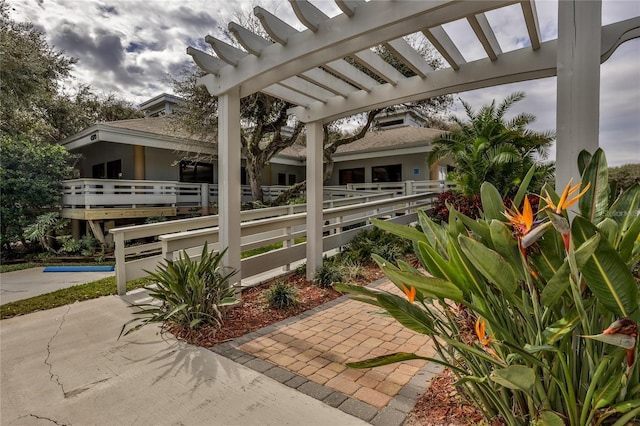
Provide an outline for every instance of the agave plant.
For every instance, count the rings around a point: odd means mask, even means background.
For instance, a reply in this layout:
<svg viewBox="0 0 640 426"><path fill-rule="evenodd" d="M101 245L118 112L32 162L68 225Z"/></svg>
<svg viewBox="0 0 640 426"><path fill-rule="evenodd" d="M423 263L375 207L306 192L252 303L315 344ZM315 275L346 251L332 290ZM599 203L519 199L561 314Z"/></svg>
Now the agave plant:
<svg viewBox="0 0 640 426"><path fill-rule="evenodd" d="M438 355L434 358L402 352L349 364L353 368L367 368L412 359L424 359L447 366L457 377L457 388L490 418L498 418L510 425L543 424L571 425L604 424L626 425L640 416L640 368L636 360L640 293L637 276L632 275L640 259L640 185L636 184L615 198L608 187L606 158L599 149L593 156L581 155L583 167L581 184L567 187L560 196L548 187L543 188L538 211L533 211L526 189L532 172L524 180L511 206L505 207L499 193L492 185L485 183L481 190L483 217L474 220L451 208L448 224L437 225L422 211L418 216L422 232L410 227L375 221L377 227L412 240L424 271L400 261L395 264L379 257L375 259L389 279L403 292L403 296L345 284L334 286L339 290L357 295L358 300L380 307L408 329L431 336ZM580 213L572 220L567 210L577 205Z"/></svg>
<svg viewBox="0 0 640 426"><path fill-rule="evenodd" d="M131 305L140 309L133 313L139 317L135 318L123 325L120 336L128 334L150 323L165 323L174 324L194 329L207 325L217 328L221 327L223 319L222 307L237 303L239 299L233 298L235 290L228 280L237 272L226 268L221 264L225 250L219 253L215 252L210 252L205 243L199 260L192 260L186 252L181 253L178 259L159 266L156 272L148 272L156 284L145 288L155 302ZM125 332L126 326L132 323L136 324Z"/></svg>

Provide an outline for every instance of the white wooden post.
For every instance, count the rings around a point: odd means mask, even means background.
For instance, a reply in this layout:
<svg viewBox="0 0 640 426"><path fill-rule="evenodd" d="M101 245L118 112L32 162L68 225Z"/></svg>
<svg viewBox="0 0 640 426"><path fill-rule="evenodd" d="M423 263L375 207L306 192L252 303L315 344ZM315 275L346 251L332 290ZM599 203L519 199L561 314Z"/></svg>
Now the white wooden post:
<svg viewBox="0 0 640 426"><path fill-rule="evenodd" d="M200 193L201 201L200 203L201 207L201 211L203 215L208 215L209 213L209 184L207 183L203 183L201 184Z"/></svg>
<svg viewBox="0 0 640 426"><path fill-rule="evenodd" d="M556 189L561 192L571 177L575 183L581 181L577 165L578 154L584 149L592 153L599 147L599 102L600 80L601 24L601 0L589 1L558 1L557 93L557 107L556 176Z"/></svg>
<svg viewBox="0 0 640 426"><path fill-rule="evenodd" d="M126 294L126 276L125 253L125 247L124 232L119 232L114 234L114 245L116 266L115 267L116 274L117 294L122 295Z"/></svg>
<svg viewBox="0 0 640 426"><path fill-rule="evenodd" d="M322 239L323 215L323 134L322 123L317 122L306 123L307 137L307 168L306 172L307 180L307 211L306 228L307 232L306 253L307 259L306 272L306 276L309 281L314 278L316 270L322 265L323 243Z"/></svg>
<svg viewBox="0 0 640 426"><path fill-rule="evenodd" d="M221 250L228 248L222 260L224 266L235 269L237 273L231 278L231 284L239 284L241 277L240 267L241 263L241 229L240 225L241 199L241 184L240 109L239 89L234 89L218 97L219 112L218 123L219 190L219 246Z"/></svg>

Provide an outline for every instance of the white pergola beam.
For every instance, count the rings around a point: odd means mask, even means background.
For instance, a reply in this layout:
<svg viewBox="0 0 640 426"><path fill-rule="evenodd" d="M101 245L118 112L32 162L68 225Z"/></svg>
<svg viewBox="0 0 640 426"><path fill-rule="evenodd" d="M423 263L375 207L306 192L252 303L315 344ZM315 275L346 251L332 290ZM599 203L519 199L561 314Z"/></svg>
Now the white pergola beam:
<svg viewBox="0 0 640 426"><path fill-rule="evenodd" d="M276 84L262 90L262 92L274 97L278 98L291 103L295 105L310 105L317 101L316 100L300 92L279 84Z"/></svg>
<svg viewBox="0 0 640 426"><path fill-rule="evenodd" d="M538 50L540 48L541 40L540 30L536 8L534 0L527 0L520 3L523 13L524 18L531 44L531 48L534 50Z"/></svg>
<svg viewBox="0 0 640 426"><path fill-rule="evenodd" d="M326 104L314 103L307 108L296 107L291 109L290 113L294 114L303 122L319 121L328 122L364 111L442 95L456 93L504 84L554 76L557 72L557 57L558 53L557 39L542 43L540 50L534 51L527 47L501 54L498 63L492 62L488 57L461 65L458 71L451 69L442 69L431 72L426 80L416 76L403 80L396 87L386 84L377 86L370 92L355 92L346 99L331 98ZM600 60L604 61L611 55L613 46L620 46L620 40L627 40L633 37L640 37L640 18L633 18L628 20L602 27L602 39L614 44L602 45Z"/></svg>
<svg viewBox="0 0 640 426"><path fill-rule="evenodd" d="M397 39L384 44L386 45L384 46L390 51L415 73L423 78L427 76L427 74L433 71L434 69L426 63L425 58L423 57L403 39Z"/></svg>
<svg viewBox="0 0 640 426"><path fill-rule="evenodd" d="M223 41L209 35L205 36L205 42L211 45L218 58L235 67L241 59L249 54L235 47L230 45Z"/></svg>
<svg viewBox="0 0 640 426"><path fill-rule="evenodd" d="M494 62L502 52L498 42L485 14L481 13L473 16L469 16L467 19L483 47L489 58Z"/></svg>
<svg viewBox="0 0 640 426"><path fill-rule="evenodd" d="M233 34L235 38L240 44L240 45L250 53L258 57L261 55L263 49L273 44L273 42L269 41L236 23L231 21L228 26L229 31Z"/></svg>
<svg viewBox="0 0 640 426"><path fill-rule="evenodd" d="M466 62L466 61L455 44L451 39L444 28L441 26L431 27L422 31L425 36L438 51L454 70L458 70L460 66Z"/></svg>
<svg viewBox="0 0 640 426"><path fill-rule="evenodd" d="M578 154L584 149L592 153L599 147L599 108L600 86L601 34L601 2L566 2L560 1L558 5L558 29L556 133L556 190L561 191L571 178L575 182L580 182L580 175L577 163Z"/></svg>
<svg viewBox="0 0 640 426"><path fill-rule="evenodd" d="M378 84L378 82L350 64L343 60L336 60L322 65L324 67L359 89L369 92Z"/></svg>
<svg viewBox="0 0 640 426"><path fill-rule="evenodd" d="M216 58L209 54L198 49L191 47L187 47L187 54L189 54L197 65L203 70L213 75L217 75L220 69L226 65L222 60Z"/></svg>
<svg viewBox="0 0 640 426"><path fill-rule="evenodd" d="M305 71L385 42L396 39L419 30L463 18L517 2L513 0L478 0L471 2L433 0L431 1L419 1L369 2L359 8L362 13L356 13L351 17L341 14L324 22L315 33L309 30L295 34L279 35L286 47L276 44L266 47L259 58L250 55L242 59L236 68L226 67L220 70L218 90L212 94L217 95L235 87L240 87L242 98L284 79Z"/></svg>
<svg viewBox="0 0 640 426"><path fill-rule="evenodd" d="M269 36L278 43L284 46L286 46L290 38L300 33L294 28L261 7L257 5L254 9L254 14L260 21L263 27Z"/></svg>
<svg viewBox="0 0 640 426"><path fill-rule="evenodd" d="M326 102L330 98L335 96L335 94L308 81L299 77L295 76L282 81L280 84L320 102Z"/></svg>
<svg viewBox="0 0 640 426"><path fill-rule="evenodd" d="M387 82L393 85L395 85L405 77L402 74L387 62L385 61L378 55L372 51L367 49L353 54L352 57L359 63L373 72Z"/></svg>
<svg viewBox="0 0 640 426"><path fill-rule="evenodd" d="M329 17L312 4L306 0L289 0L289 1L294 12L299 21L313 32L317 31L321 23L327 20Z"/></svg>
<svg viewBox="0 0 640 426"><path fill-rule="evenodd" d="M335 0L336 5L339 7L344 14L350 17L354 15L356 8L366 3L364 0Z"/></svg>

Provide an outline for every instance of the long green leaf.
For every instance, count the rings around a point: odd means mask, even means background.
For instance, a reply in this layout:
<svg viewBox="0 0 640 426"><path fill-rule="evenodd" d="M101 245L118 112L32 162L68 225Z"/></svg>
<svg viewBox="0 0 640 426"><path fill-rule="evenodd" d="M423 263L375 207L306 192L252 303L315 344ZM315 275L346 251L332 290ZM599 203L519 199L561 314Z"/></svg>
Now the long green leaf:
<svg viewBox="0 0 640 426"><path fill-rule="evenodd" d="M427 296L445 299L449 299L458 302L463 301L463 293L456 285L448 281L443 280L439 278L417 275L409 272L394 270L388 267L383 267L383 271L387 277L399 286L403 284L407 286L412 286L423 292Z"/></svg>
<svg viewBox="0 0 640 426"><path fill-rule="evenodd" d="M627 230L624 234L618 248L620 255L624 262L631 266L629 262L632 256L634 246L638 241L638 237L640 234L640 214L635 217L633 221Z"/></svg>
<svg viewBox="0 0 640 426"><path fill-rule="evenodd" d="M507 261L495 251L489 249L482 244L461 234L458 239L460 246L464 253L478 270L484 275L486 279L493 283L504 293L509 296L513 294L517 288L516 276L513 269Z"/></svg>
<svg viewBox="0 0 640 426"><path fill-rule="evenodd" d="M620 390L624 373L621 370L621 372L610 377L610 378L603 387L597 389L594 395L593 402L593 408L596 410L603 408L609 405L614 401L618 394Z"/></svg>
<svg viewBox="0 0 640 426"><path fill-rule="evenodd" d="M481 187L481 200L484 214L487 221L494 219L501 221L506 221L506 218L503 213L504 211L504 204L501 195L495 187L488 182L484 182Z"/></svg>
<svg viewBox="0 0 640 426"><path fill-rule="evenodd" d="M638 289L635 279L623 260L606 239L602 237L594 253L585 264L581 271L588 286L601 303L605 307L618 316L627 317L638 308ZM576 217L572 225L572 235L576 235L582 238L591 234L593 225L581 217Z"/></svg>
<svg viewBox="0 0 640 426"><path fill-rule="evenodd" d="M507 388L526 392L530 392L534 385L536 378L534 370L532 368L521 365L513 365L506 368L494 370L490 375L491 380Z"/></svg>
<svg viewBox="0 0 640 426"><path fill-rule="evenodd" d="M385 221L378 219L371 219L371 223L378 228L384 231L389 232L402 238L417 242L420 241L427 242L427 238L423 233L412 227L406 225L402 225L391 222Z"/></svg>
<svg viewBox="0 0 640 426"><path fill-rule="evenodd" d="M463 279L459 270L458 270L441 256L430 246L422 242L418 244L418 250L425 261L426 265L425 266L428 272L429 272L434 276L454 283L460 288L466 288L466 284Z"/></svg>
<svg viewBox="0 0 640 426"><path fill-rule="evenodd" d="M640 183L636 182L635 184L622 193L619 197L613 204L607 213L607 217L611 218L617 222L620 228L621 232L625 232L630 226L635 217L639 216L638 211L640 207Z"/></svg>
<svg viewBox="0 0 640 426"><path fill-rule="evenodd" d="M527 193L528 187L535 173L537 168L537 164L533 164L525 176L519 187L518 191L515 196L513 201L516 206L520 206L525 195Z"/></svg>
<svg viewBox="0 0 640 426"><path fill-rule="evenodd" d="M421 308L398 296L387 293L381 293L377 295L377 300L381 307L383 308L402 325L418 333L430 335L434 333L432 318Z"/></svg>
<svg viewBox="0 0 640 426"><path fill-rule="evenodd" d="M430 360L430 358L419 356L413 353L399 352L394 354L384 355L366 360L362 361L347 363L346 365L351 368L359 369L376 367L395 363L405 361L418 359L419 360Z"/></svg>
<svg viewBox="0 0 640 426"><path fill-rule="evenodd" d="M608 207L610 191L608 180L608 169L605 155L603 150L599 148L593 155L583 173L582 178L582 188L585 188L587 184L591 184L590 188L582 197L579 201L579 209L583 217L588 219L594 223L598 223L605 217Z"/></svg>
<svg viewBox="0 0 640 426"><path fill-rule="evenodd" d="M564 426L565 424L564 420L560 416L554 412L550 411L542 411L539 416L537 424L539 426Z"/></svg>

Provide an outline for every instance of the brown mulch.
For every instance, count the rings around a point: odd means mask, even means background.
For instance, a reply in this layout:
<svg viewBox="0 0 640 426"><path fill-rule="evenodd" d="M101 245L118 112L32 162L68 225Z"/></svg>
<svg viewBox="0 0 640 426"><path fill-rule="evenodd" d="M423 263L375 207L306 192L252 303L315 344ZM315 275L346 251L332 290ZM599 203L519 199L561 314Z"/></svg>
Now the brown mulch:
<svg viewBox="0 0 640 426"><path fill-rule="evenodd" d="M409 414L404 424L406 426L438 426L442 425L455 426L459 426L483 423L484 418L480 411L466 402L457 392L454 387L455 378L449 369L445 371L431 380L423 395L419 397L414 408Z"/></svg>
<svg viewBox="0 0 640 426"><path fill-rule="evenodd" d="M168 330L175 336L192 344L208 348L244 335L321 305L343 295L331 289L322 288L308 281L293 272L288 276L275 279L255 287L243 291L241 303L225 311L224 325L219 331L211 327L194 331L183 328L173 327ZM479 411L464 402L452 385L454 379L451 373L447 371L431 380L424 394L418 400L414 408L407 417L406 426L425 426L448 425L458 426L481 423L483 418ZM270 286L280 280L284 280L297 288L299 304L296 308L285 310L270 309L265 295ZM351 282L362 285L366 285L385 276L376 265L364 266L363 276Z"/></svg>

